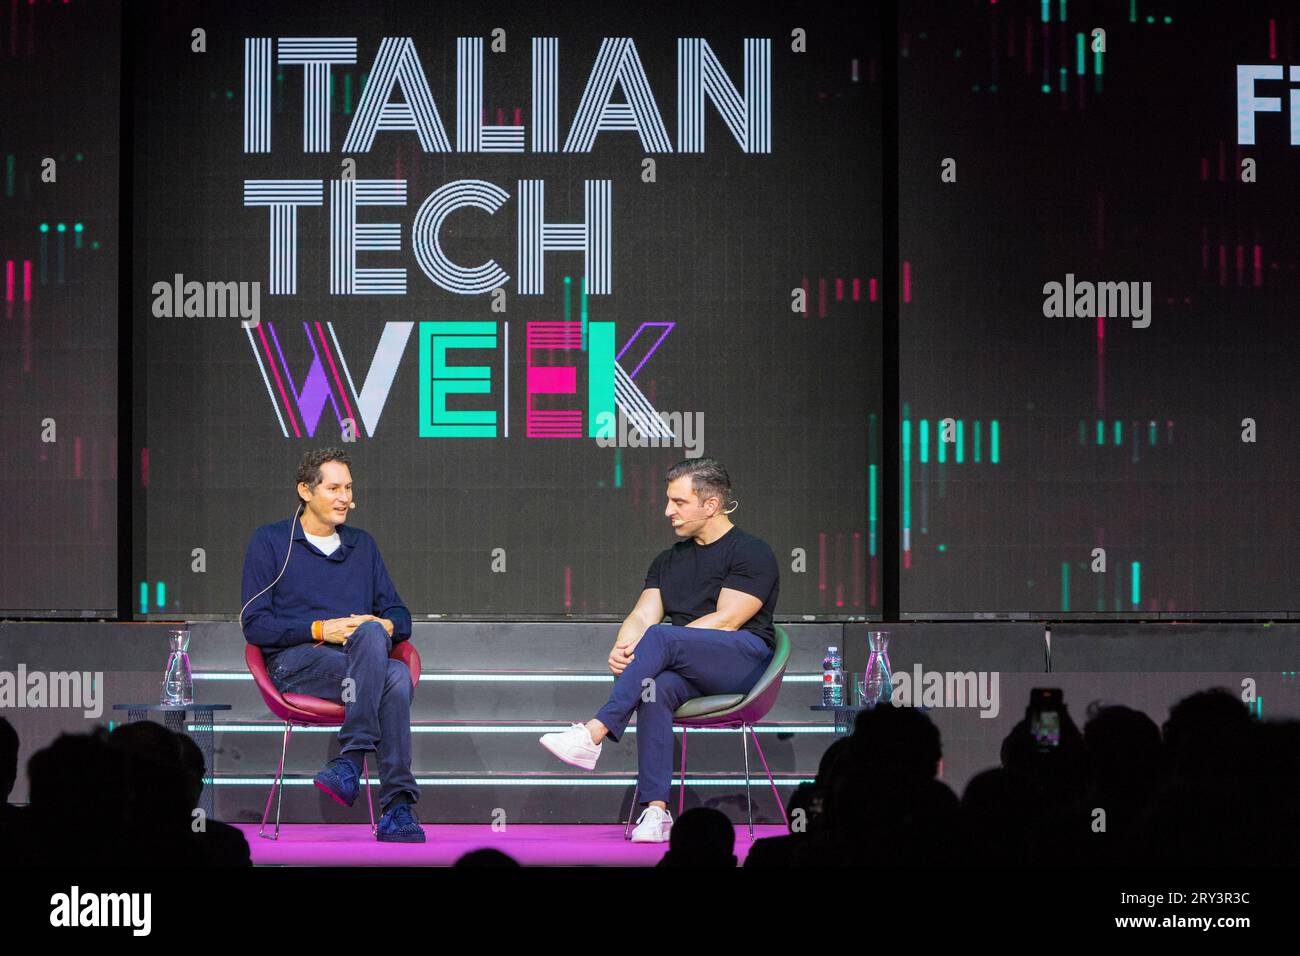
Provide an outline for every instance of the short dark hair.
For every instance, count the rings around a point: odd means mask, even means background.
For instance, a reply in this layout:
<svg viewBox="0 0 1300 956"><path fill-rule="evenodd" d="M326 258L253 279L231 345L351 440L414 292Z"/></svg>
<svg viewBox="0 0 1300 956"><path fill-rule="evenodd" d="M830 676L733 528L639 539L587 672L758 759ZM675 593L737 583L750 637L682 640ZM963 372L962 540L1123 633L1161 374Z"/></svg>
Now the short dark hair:
<svg viewBox="0 0 1300 956"><path fill-rule="evenodd" d="M666 473L665 482L671 482L683 476L690 476L692 480L692 487L701 504L710 497L718 497L724 512L730 504L732 491L730 478L722 463L713 458L688 458L672 466Z"/></svg>
<svg viewBox="0 0 1300 956"><path fill-rule="evenodd" d="M306 483L313 494L317 485L323 480L321 467L325 462L336 461L350 468L350 458L347 452L338 448L323 448L309 451L304 455L298 467L295 485L295 496L297 505L303 505L304 501L297 492L297 483Z"/></svg>

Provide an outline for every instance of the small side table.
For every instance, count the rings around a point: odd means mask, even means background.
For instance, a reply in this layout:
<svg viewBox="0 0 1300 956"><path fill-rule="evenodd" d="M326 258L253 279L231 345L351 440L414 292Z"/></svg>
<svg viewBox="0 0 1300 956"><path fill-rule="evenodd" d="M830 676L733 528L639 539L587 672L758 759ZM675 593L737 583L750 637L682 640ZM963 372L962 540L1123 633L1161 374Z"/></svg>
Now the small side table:
<svg viewBox="0 0 1300 956"><path fill-rule="evenodd" d="M870 708L860 705L852 705L846 704L838 706L819 704L810 706L810 711L833 712L834 716L835 736L845 736L851 733L858 713L863 710Z"/></svg>
<svg viewBox="0 0 1300 956"><path fill-rule="evenodd" d="M200 807L208 819L214 819L214 745L213 712L233 709L231 704L192 704L180 705L124 703L112 705L114 711L127 711L127 723L148 719L148 712L163 712L166 729L179 733L184 733L188 714L193 712L194 733L190 735L199 747L203 755L205 770L204 785L200 798Z"/></svg>

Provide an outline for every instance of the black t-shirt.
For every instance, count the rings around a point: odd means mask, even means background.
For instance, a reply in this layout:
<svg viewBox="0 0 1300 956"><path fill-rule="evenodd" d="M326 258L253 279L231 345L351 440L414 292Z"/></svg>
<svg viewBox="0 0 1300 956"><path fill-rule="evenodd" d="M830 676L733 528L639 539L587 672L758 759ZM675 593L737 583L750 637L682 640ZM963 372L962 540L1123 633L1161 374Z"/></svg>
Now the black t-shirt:
<svg viewBox="0 0 1300 956"><path fill-rule="evenodd" d="M774 553L767 543L733 526L729 531L709 545L698 545L692 537L680 542L656 556L647 573L644 588L659 588L665 611L674 625L683 626L698 618L714 612L720 589L725 587L744 592L760 599L763 603L757 613L740 627L759 636L771 646L775 646L773 619L779 588L779 569Z"/></svg>

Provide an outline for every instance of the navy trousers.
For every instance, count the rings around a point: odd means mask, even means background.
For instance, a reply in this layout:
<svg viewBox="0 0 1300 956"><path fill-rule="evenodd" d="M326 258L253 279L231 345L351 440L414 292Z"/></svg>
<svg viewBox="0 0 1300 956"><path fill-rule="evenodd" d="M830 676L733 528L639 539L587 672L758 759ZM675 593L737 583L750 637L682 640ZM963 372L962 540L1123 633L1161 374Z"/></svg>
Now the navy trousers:
<svg viewBox="0 0 1300 956"><path fill-rule="evenodd" d="M413 692L410 671L403 662L388 658L393 642L382 625L370 620L354 630L346 646L298 644L277 653L268 674L281 693L300 693L344 703L346 716L339 732L340 753L378 751L381 808L386 808L393 798L405 790L417 802L420 792L411 771L411 728L410 711ZM347 701L342 699L345 679L352 679Z"/></svg>
<svg viewBox="0 0 1300 956"><path fill-rule="evenodd" d="M659 624L649 628L633 650L634 659L616 679L612 695L594 717L608 728L610 740L618 742L634 712L637 716L638 783L641 803L657 800L667 802L671 788L673 743L672 714L687 699L702 696L747 693L767 669L774 650L760 637L748 631L730 631Z"/></svg>

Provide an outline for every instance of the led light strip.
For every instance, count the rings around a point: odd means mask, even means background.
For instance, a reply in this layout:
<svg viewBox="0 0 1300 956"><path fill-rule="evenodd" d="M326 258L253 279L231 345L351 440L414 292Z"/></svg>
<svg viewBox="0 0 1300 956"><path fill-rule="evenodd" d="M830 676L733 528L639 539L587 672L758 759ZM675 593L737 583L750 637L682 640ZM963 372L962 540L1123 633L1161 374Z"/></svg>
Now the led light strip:
<svg viewBox="0 0 1300 956"><path fill-rule="evenodd" d="M526 787L547 786L630 787L636 784L635 777L601 779L579 778L467 778L447 779L416 778L418 786L495 786ZM274 781L274 777L218 777L214 784L220 786L270 786ZM692 786L734 788L744 782L743 778L692 778L688 772L687 779ZM777 786L793 786L803 783L813 783L813 777L784 778L773 774ZM299 779L282 778L281 786L314 786L314 780L309 777ZM757 787L767 782L763 777L751 778L751 786Z"/></svg>
<svg viewBox="0 0 1300 956"><path fill-rule="evenodd" d="M562 673L556 674L534 673L433 673L421 675L420 681L445 682L523 682L546 683L613 683L613 674L580 674ZM245 672L210 671L192 673L193 680L226 681L252 681L252 675ZM822 683L821 674L787 674L782 679L783 683Z"/></svg>
<svg viewBox="0 0 1300 956"><path fill-rule="evenodd" d="M428 726L412 725L411 733L474 734L538 733L561 732L568 729L568 724L538 725L470 725ZM767 734L831 734L835 732L833 724L819 725L755 725L754 731ZM226 724L216 723L211 729L224 733L256 733L283 734L283 724ZM341 728L337 725L329 726L294 726L293 733L320 733L337 734ZM689 728L690 733L736 734L740 732L740 728ZM186 728L187 732L194 732L208 728L189 723ZM626 733L636 733L635 724L626 728ZM674 727L674 733L684 733L684 728Z"/></svg>

